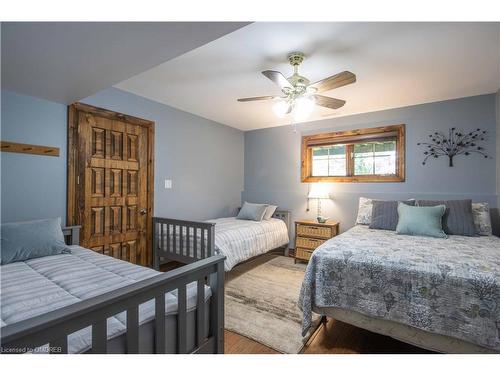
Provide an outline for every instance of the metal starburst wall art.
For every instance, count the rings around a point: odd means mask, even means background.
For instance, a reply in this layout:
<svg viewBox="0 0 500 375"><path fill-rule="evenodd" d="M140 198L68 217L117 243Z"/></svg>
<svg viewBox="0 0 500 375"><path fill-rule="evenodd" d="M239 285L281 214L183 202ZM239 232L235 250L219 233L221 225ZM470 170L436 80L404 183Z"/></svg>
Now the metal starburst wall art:
<svg viewBox="0 0 500 375"><path fill-rule="evenodd" d="M474 153L482 155L485 159L490 157L485 153L485 148L477 144L486 140L486 130L477 129L469 132L464 132L455 128L450 128L448 137L439 132L429 135L430 142L417 143L417 145L426 147L424 153L425 157L422 163L424 166L429 158L438 158L442 156L448 156L449 160L449 167L453 167L453 158L458 155L464 155L468 156Z"/></svg>

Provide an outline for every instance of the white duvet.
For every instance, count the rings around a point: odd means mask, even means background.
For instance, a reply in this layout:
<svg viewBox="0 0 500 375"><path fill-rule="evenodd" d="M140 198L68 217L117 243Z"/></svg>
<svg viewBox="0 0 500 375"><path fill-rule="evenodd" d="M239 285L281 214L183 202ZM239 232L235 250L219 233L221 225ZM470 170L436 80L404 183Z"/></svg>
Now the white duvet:
<svg viewBox="0 0 500 375"><path fill-rule="evenodd" d="M216 253L226 256L225 265L225 271L229 271L237 264L256 256L288 244L289 239L287 226L283 220L273 218L269 220L265 220L258 222L254 221L237 219L234 217L229 217L210 220L208 221L215 223L215 249Z"/></svg>

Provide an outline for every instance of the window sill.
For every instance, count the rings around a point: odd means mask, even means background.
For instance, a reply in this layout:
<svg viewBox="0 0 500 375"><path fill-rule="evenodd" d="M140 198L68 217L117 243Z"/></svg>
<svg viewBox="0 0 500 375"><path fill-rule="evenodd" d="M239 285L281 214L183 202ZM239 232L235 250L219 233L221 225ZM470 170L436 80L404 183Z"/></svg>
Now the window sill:
<svg viewBox="0 0 500 375"><path fill-rule="evenodd" d="M302 178L302 182L310 183L317 182L345 182L359 183L382 182L405 182L404 176L390 175L376 175L378 176L370 175L366 175L364 176L310 176Z"/></svg>

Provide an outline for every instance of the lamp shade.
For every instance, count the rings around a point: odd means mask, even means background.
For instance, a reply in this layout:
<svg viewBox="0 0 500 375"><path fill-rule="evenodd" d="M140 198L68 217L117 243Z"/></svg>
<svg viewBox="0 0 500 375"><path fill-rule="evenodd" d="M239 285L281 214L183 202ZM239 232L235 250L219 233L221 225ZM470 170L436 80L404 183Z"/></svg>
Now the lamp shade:
<svg viewBox="0 0 500 375"><path fill-rule="evenodd" d="M308 198L313 199L329 199L331 198L328 190L328 185L318 183L312 185L308 195Z"/></svg>

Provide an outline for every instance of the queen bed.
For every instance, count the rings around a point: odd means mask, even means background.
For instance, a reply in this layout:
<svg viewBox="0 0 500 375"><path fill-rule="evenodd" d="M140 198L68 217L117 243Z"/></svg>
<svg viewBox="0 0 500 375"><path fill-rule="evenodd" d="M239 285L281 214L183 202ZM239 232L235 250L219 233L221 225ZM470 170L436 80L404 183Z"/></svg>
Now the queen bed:
<svg viewBox="0 0 500 375"><path fill-rule="evenodd" d="M303 313L303 334L310 330L312 311L327 316L428 349L448 353L469 353L500 352L500 238L493 236L483 236L471 237L451 235L447 238L436 238L402 235L390 230L371 229L364 225L357 225L344 233L326 242L314 251L307 268L298 303Z"/></svg>

